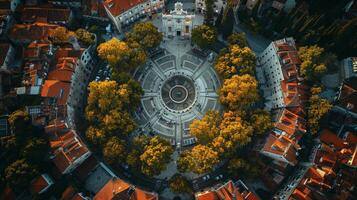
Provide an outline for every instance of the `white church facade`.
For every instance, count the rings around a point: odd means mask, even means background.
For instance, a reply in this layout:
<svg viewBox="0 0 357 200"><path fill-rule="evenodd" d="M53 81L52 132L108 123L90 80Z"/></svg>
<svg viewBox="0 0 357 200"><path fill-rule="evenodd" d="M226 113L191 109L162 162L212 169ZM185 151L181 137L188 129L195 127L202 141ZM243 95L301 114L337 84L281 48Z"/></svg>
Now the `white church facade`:
<svg viewBox="0 0 357 200"><path fill-rule="evenodd" d="M194 25L193 26L193 22L196 15L190 14L187 11L183 10L183 4L180 2L176 2L175 5L175 9L168 14L163 14L162 17L162 30L161 30L166 37L180 36L181 37L191 37L192 30Z"/></svg>

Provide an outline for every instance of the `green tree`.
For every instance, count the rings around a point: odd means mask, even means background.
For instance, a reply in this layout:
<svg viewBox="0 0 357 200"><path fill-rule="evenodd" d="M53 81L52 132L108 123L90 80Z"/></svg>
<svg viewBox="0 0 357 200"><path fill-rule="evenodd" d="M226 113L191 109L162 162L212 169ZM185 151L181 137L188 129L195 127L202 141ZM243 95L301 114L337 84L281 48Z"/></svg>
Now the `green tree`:
<svg viewBox="0 0 357 200"><path fill-rule="evenodd" d="M227 4L227 6L225 8L223 17L221 25L221 30L223 38L227 38L228 36L232 34L233 30L234 22L234 15L232 6L229 4Z"/></svg>
<svg viewBox="0 0 357 200"><path fill-rule="evenodd" d="M189 194L193 193L192 187L190 183L187 179L187 178L179 174L176 174L170 178L169 181L169 188L175 193L189 193Z"/></svg>
<svg viewBox="0 0 357 200"><path fill-rule="evenodd" d="M85 134L88 141L95 145L99 145L104 144L104 143L107 139L107 137L108 137L106 133L103 129L95 127L96 126L89 126L87 129Z"/></svg>
<svg viewBox="0 0 357 200"><path fill-rule="evenodd" d="M241 76L235 75L229 79L225 79L222 87L219 91L219 97L221 104L226 105L229 109L234 110L243 110L249 108L250 105L255 102L259 99L258 89L257 88L258 84L255 78L247 74Z"/></svg>
<svg viewBox="0 0 357 200"><path fill-rule="evenodd" d="M20 189L24 188L29 185L30 181L38 174L38 172L35 168L25 161L25 159L21 159L14 162L8 166L6 168L4 173L6 182L9 183L12 188L16 188Z"/></svg>
<svg viewBox="0 0 357 200"><path fill-rule="evenodd" d="M163 36L153 24L149 22L145 22L143 23L139 23L135 24L132 31L126 34L127 42L130 43L134 42L139 43L141 47L147 51L148 50L159 46L162 40Z"/></svg>
<svg viewBox="0 0 357 200"><path fill-rule="evenodd" d="M214 138L218 136L219 132L219 126L221 119L219 112L211 110L207 112L201 120L195 119L190 126L190 133L198 139L198 143L203 144L207 144L213 141Z"/></svg>
<svg viewBox="0 0 357 200"><path fill-rule="evenodd" d="M260 170L258 166L259 165L253 164L250 162L240 158L234 158L230 160L229 160L227 168L228 173L232 176L237 177L245 177L249 179L258 177Z"/></svg>
<svg viewBox="0 0 357 200"><path fill-rule="evenodd" d="M227 41L228 41L230 45L237 45L241 48L248 47L248 43L246 38L246 34L243 32L238 32L240 33L234 32L236 33L232 33L228 38Z"/></svg>
<svg viewBox="0 0 357 200"><path fill-rule="evenodd" d="M254 53L251 49L247 47L243 47L243 48L238 45L231 45L227 50L223 50L218 57L216 61L215 68L219 75L224 78L229 78L233 76L233 75L240 74L238 75L247 74L254 75L254 71L256 64L256 57Z"/></svg>
<svg viewBox="0 0 357 200"><path fill-rule="evenodd" d="M169 142L165 140L160 138L159 136L154 136L156 137L151 138L149 144L145 147L144 152L141 156L140 154L140 159L142 163L141 169L143 173L149 176L158 175L161 171L165 170L166 166L171 160L171 156L174 150Z"/></svg>
<svg viewBox="0 0 357 200"><path fill-rule="evenodd" d="M124 141L119 139L120 138L113 136L115 137L111 137L105 144L102 151L103 152L103 156L105 160L106 161L110 164L119 164L126 160L127 155L125 143Z"/></svg>
<svg viewBox="0 0 357 200"><path fill-rule="evenodd" d="M209 25L207 26L212 26L214 21L214 2L216 1L212 0L203 0L205 1L205 5L204 20L204 24Z"/></svg>
<svg viewBox="0 0 357 200"><path fill-rule="evenodd" d="M16 138L16 144L21 146L22 145L27 141L27 139L35 135L34 131L34 127L32 125L31 119L28 113L20 110L17 110L10 114L8 120L11 131L15 134Z"/></svg>
<svg viewBox="0 0 357 200"><path fill-rule="evenodd" d="M190 152L190 150L186 150L182 152L177 162L178 167L179 171L185 172L186 171L191 171L195 173L201 174L206 173L212 171L214 167L219 161L218 153L209 147L205 145L199 145L201 144L194 146Z"/></svg>
<svg viewBox="0 0 357 200"><path fill-rule="evenodd" d="M308 113L308 126L311 133L312 135L317 134L320 128L320 124L322 119L325 115L327 113L331 110L332 106L330 102L325 99L323 99L317 95L312 95L310 98L309 102Z"/></svg>
<svg viewBox="0 0 357 200"><path fill-rule="evenodd" d="M127 158L127 162L129 166L137 171L141 171L141 167L142 163L139 158L140 158L140 155L143 154L145 147L149 144L150 138L146 136L143 135L141 136L134 137L131 143L131 150L128 155Z"/></svg>
<svg viewBox="0 0 357 200"><path fill-rule="evenodd" d="M28 161L32 163L39 164L46 158L46 155L49 150L49 146L46 140L42 139L43 138L34 137L27 141L25 146L21 152L21 155Z"/></svg>
<svg viewBox="0 0 357 200"><path fill-rule="evenodd" d="M133 107L139 106L141 98L144 93L144 92L141 86L137 81L133 79L129 73L123 72L119 72L121 73L113 73L112 78L114 80L120 85L123 84L128 84L129 96L130 105Z"/></svg>
<svg viewBox="0 0 357 200"><path fill-rule="evenodd" d="M201 26L196 26L192 31L192 40L198 47L202 48L206 48L213 44L217 39L217 35L216 31L212 28L206 25L199 25Z"/></svg>

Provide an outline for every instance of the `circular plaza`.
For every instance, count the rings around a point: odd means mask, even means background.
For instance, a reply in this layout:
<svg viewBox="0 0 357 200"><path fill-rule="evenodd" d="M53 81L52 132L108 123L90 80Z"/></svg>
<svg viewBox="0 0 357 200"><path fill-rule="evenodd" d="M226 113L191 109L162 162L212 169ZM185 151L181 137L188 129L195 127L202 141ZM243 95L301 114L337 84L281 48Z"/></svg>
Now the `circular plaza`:
<svg viewBox="0 0 357 200"><path fill-rule="evenodd" d="M140 107L135 113L135 118L139 126L138 133L148 133L152 135L159 135L167 139L178 148L191 145L196 143L196 139L189 134L189 126L194 119L201 119L208 110L219 110L220 107L218 99L217 90L220 86L220 81L217 74L213 68L213 64L207 60L207 56L203 56L193 50L188 40L182 40L178 39L168 40L162 44L160 49L151 56L147 64L138 69L135 73L134 78L139 81L144 91Z"/></svg>

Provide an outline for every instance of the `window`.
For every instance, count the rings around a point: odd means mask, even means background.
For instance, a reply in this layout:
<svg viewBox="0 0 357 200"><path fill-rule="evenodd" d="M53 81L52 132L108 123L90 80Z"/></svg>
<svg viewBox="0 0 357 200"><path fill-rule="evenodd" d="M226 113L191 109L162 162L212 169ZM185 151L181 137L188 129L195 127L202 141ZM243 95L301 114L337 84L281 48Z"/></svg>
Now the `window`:
<svg viewBox="0 0 357 200"><path fill-rule="evenodd" d="M189 26L186 26L185 28L185 32L188 33L189 33Z"/></svg>
<svg viewBox="0 0 357 200"><path fill-rule="evenodd" d="M168 27L168 31L171 32L172 32L172 27Z"/></svg>

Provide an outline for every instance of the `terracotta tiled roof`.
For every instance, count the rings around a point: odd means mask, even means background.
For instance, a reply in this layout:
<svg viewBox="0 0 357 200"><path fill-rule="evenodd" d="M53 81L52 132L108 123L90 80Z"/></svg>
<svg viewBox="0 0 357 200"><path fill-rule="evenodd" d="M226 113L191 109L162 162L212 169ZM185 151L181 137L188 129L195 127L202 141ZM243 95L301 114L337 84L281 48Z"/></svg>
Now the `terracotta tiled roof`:
<svg viewBox="0 0 357 200"><path fill-rule="evenodd" d="M273 154L284 157L290 164L295 165L297 164L297 153L299 146L296 142L292 140L287 138L287 137L282 135L278 136L276 136L272 134L270 134L267 139L262 150L263 152L267 152Z"/></svg>
<svg viewBox="0 0 357 200"><path fill-rule="evenodd" d="M30 189L31 194L36 195L43 193L52 183L47 181L52 181L47 179L49 179L49 178L47 174L42 174L31 182Z"/></svg>
<svg viewBox="0 0 357 200"><path fill-rule="evenodd" d="M98 164L98 162L96 158L92 155L86 159L83 163L76 168L73 174L75 174L77 178L81 181L85 181L85 180L91 172L91 171L95 169L95 168Z"/></svg>
<svg viewBox="0 0 357 200"><path fill-rule="evenodd" d="M104 6L108 9L113 16L117 16L130 9L144 2L146 2L146 0L124 0L126 1L120 0L105 0L104 2Z"/></svg>
<svg viewBox="0 0 357 200"><path fill-rule="evenodd" d="M259 200L259 198L255 195L249 191L245 190L242 189L244 188L238 188L232 181L228 181L220 187L211 189L203 192L196 193L196 200Z"/></svg>
<svg viewBox="0 0 357 200"><path fill-rule="evenodd" d="M144 191L140 189L136 188L122 180L117 178L113 178L95 195L93 199L96 200L115 200L119 199L132 200L158 200L158 198L157 194Z"/></svg>
<svg viewBox="0 0 357 200"><path fill-rule="evenodd" d="M75 70L77 58L68 58L66 59L60 59L59 63L56 66L56 68L49 72L47 79L50 80L56 80L66 82L71 82L72 75L73 75Z"/></svg>
<svg viewBox="0 0 357 200"><path fill-rule="evenodd" d="M275 128L285 132L288 136L290 138L294 138L298 141L306 131L306 121L303 117L298 114L293 112L290 108L283 108L281 112L279 113L279 117L275 124Z"/></svg>
<svg viewBox="0 0 357 200"><path fill-rule="evenodd" d="M2 190L0 195L0 199L9 200L15 200L16 198L16 196L12 189L8 186L5 186L3 190Z"/></svg>
<svg viewBox="0 0 357 200"><path fill-rule="evenodd" d="M345 80L343 83L339 96L338 101L339 105L355 113L357 113L357 77L352 77L350 78Z"/></svg>
<svg viewBox="0 0 357 200"><path fill-rule="evenodd" d="M57 104L60 105L64 105L67 103L67 99L69 94L70 87L70 83L56 80L46 80L42 88L41 92L41 96L44 97L56 98L57 100Z"/></svg>
<svg viewBox="0 0 357 200"><path fill-rule="evenodd" d="M11 29L9 33L9 35L10 39L24 41L32 41L36 40L47 39L49 35L49 30L57 28L58 26L53 24L41 23L36 23L32 24L15 24Z"/></svg>
<svg viewBox="0 0 357 200"><path fill-rule="evenodd" d="M64 173L67 168L74 162L85 154L89 152L88 148L85 145L75 133L71 130L66 134L64 136L60 137L56 140L51 141L50 143L52 148L54 148L54 156L53 161L61 173Z"/></svg>
<svg viewBox="0 0 357 200"><path fill-rule="evenodd" d="M21 21L26 23L43 22L48 23L63 22L65 23L69 21L70 13L70 9L66 8L59 8L40 6L42 7L26 7L20 8L21 17Z"/></svg>
<svg viewBox="0 0 357 200"><path fill-rule="evenodd" d="M78 193L76 189L72 186L68 186L62 194L61 198L59 199L62 200L84 200L88 198L85 198L82 194Z"/></svg>

